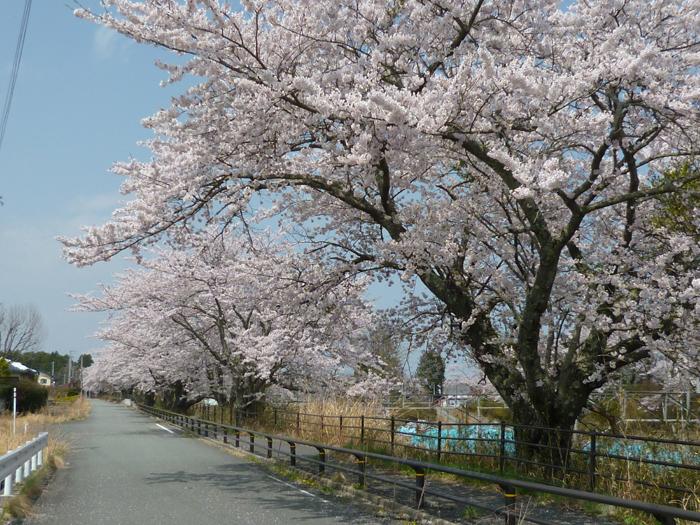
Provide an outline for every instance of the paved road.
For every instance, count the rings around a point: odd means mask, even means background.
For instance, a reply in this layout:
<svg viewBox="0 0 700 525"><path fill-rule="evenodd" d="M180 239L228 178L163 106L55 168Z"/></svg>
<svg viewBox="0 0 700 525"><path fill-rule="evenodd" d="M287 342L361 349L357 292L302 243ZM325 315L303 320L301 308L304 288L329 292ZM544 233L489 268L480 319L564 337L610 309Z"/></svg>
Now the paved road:
<svg viewBox="0 0 700 525"><path fill-rule="evenodd" d="M348 523L359 524L389 523L336 500L306 493L272 478L259 466L177 433L171 434L156 425L168 426L132 409L93 399L92 415L85 421L66 424L63 429L73 443L68 468L58 471L55 478L38 501L35 508L36 515L25 523L33 525L138 525L163 524L171 525L222 524L310 524L319 525Z"/></svg>

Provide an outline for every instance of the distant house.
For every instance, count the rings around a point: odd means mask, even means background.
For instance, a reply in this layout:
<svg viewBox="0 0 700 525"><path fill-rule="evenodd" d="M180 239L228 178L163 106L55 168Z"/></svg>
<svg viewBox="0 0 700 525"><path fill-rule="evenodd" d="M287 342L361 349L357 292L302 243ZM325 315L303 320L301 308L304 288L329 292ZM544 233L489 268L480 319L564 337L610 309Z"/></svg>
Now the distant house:
<svg viewBox="0 0 700 525"><path fill-rule="evenodd" d="M35 381L39 373L33 369L26 366L19 362L10 361L9 365L11 375L17 375L26 377L31 379Z"/></svg>
<svg viewBox="0 0 700 525"><path fill-rule="evenodd" d="M9 368L9 375L16 377L24 377L36 381L39 374L37 371L22 364L23 363L8 360Z"/></svg>
<svg viewBox="0 0 700 525"><path fill-rule="evenodd" d="M40 385L50 387L52 383L52 380L50 375L43 372L39 372L38 374L38 378L37 380Z"/></svg>

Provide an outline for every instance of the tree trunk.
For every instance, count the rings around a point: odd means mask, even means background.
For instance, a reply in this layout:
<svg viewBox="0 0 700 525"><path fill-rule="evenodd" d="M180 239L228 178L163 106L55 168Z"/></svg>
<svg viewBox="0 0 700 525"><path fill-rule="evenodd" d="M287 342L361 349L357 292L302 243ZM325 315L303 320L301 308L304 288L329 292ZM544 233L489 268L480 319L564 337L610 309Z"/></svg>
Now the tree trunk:
<svg viewBox="0 0 700 525"><path fill-rule="evenodd" d="M547 407L532 407L523 402L512 409L514 428L515 452L517 459L521 460L518 464L518 468L530 471L534 470L539 471L543 478L550 480L563 478L570 468L571 450L573 442L573 429L577 418L580 414L585 404L585 400L580 400L564 402L553 400Z"/></svg>

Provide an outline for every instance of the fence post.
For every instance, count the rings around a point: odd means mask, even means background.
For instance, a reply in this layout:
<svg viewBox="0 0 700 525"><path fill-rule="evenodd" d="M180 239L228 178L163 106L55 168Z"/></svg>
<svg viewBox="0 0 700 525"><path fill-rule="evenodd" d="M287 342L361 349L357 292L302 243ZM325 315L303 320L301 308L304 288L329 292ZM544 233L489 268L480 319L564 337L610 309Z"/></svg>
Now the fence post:
<svg viewBox="0 0 700 525"><path fill-rule="evenodd" d="M355 455L358 466L358 484L361 488L365 488L365 480L366 460L366 456L362 455Z"/></svg>
<svg viewBox="0 0 700 525"><path fill-rule="evenodd" d="M341 437L342 439L343 429L343 417L341 414L339 417L339 434Z"/></svg>
<svg viewBox="0 0 700 525"><path fill-rule="evenodd" d="M425 474L425 470L419 467L413 467L415 471L416 481L416 489L415 494L416 508L420 510L423 506L424 500Z"/></svg>
<svg viewBox="0 0 700 525"><path fill-rule="evenodd" d="M659 524L664 525L677 525L676 519L672 517L664 515L658 514L654 514L654 518L658 521Z"/></svg>
<svg viewBox="0 0 700 525"><path fill-rule="evenodd" d="M590 442L588 467L589 479L589 491L595 491L596 481L596 438L597 432L591 432Z"/></svg>
<svg viewBox="0 0 700 525"><path fill-rule="evenodd" d="M505 525L516 525L518 517L516 506L516 492L515 488L509 485L500 485L504 496Z"/></svg>
<svg viewBox="0 0 700 525"><path fill-rule="evenodd" d="M395 419L393 415L392 415L390 419L390 426L391 434L390 439L391 455L394 455L395 443Z"/></svg>
<svg viewBox="0 0 700 525"><path fill-rule="evenodd" d="M441 460L442 438L442 422L438 420L437 429L438 434L437 437L437 462L439 463Z"/></svg>
<svg viewBox="0 0 700 525"><path fill-rule="evenodd" d="M499 471L502 475L504 471L505 461L505 423L503 420L500 425L500 437L499 460Z"/></svg>
<svg viewBox="0 0 700 525"><path fill-rule="evenodd" d="M255 436L254 435L252 432L249 432L249 451L252 453L254 453Z"/></svg>
<svg viewBox="0 0 700 525"><path fill-rule="evenodd" d="M318 472L319 475L323 475L325 473L326 453L325 449L321 447L316 447L319 453L319 457Z"/></svg>
<svg viewBox="0 0 700 525"><path fill-rule="evenodd" d="M365 433L365 417L366 416L362 415L360 416L361 420L361 426L360 443L364 445Z"/></svg>
<svg viewBox="0 0 700 525"><path fill-rule="evenodd" d="M296 466L296 444L293 442L287 442L289 443L290 451L290 465L292 466Z"/></svg>
<svg viewBox="0 0 700 525"><path fill-rule="evenodd" d="M271 437L267 437L267 446L268 444L267 451L267 458L270 459L272 458L273 446L273 441Z"/></svg>

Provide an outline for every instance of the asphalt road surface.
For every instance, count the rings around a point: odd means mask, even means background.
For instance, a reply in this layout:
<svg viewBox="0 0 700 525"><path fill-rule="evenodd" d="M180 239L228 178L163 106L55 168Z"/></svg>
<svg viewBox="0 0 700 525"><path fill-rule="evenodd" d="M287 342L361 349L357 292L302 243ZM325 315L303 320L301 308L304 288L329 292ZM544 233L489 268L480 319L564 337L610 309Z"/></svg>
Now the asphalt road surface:
<svg viewBox="0 0 700 525"><path fill-rule="evenodd" d="M156 524L179 525L214 524L362 524L389 523L384 519L367 514L338 500L321 495L315 495L271 476L256 464L232 456L217 448L180 434L164 423L126 407L92 399L92 414L87 420L64 425L63 430L72 444L72 451L68 458L67 468L60 470L36 503L33 517L24 522L33 525L143 525Z"/></svg>

